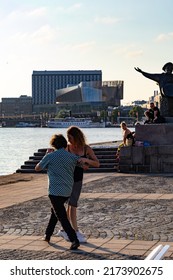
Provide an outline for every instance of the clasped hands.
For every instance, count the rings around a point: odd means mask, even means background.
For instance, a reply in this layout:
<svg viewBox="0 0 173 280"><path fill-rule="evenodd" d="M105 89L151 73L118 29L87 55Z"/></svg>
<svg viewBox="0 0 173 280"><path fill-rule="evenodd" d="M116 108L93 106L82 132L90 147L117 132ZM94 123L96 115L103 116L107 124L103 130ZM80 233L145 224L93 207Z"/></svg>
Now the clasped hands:
<svg viewBox="0 0 173 280"><path fill-rule="evenodd" d="M89 166L88 160L89 159L85 158L82 157L78 159L78 162L83 169L86 170L90 167Z"/></svg>

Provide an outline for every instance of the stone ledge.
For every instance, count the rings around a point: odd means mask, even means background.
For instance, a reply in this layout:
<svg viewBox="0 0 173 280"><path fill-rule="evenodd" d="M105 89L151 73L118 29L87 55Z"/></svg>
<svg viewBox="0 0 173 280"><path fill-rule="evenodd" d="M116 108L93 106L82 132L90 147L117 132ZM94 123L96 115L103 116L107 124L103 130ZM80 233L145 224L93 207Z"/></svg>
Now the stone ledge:
<svg viewBox="0 0 173 280"><path fill-rule="evenodd" d="M133 172L138 173L136 172L151 173L173 173L173 145L163 145L163 146L135 147L136 146L128 147L123 147L120 152L120 159L119 166L120 172Z"/></svg>
<svg viewBox="0 0 173 280"><path fill-rule="evenodd" d="M160 146L165 145L172 145L173 141L173 123L166 123L162 124L153 124L143 125L139 125L135 127L135 135L136 141L143 141L141 142L147 141L152 145Z"/></svg>

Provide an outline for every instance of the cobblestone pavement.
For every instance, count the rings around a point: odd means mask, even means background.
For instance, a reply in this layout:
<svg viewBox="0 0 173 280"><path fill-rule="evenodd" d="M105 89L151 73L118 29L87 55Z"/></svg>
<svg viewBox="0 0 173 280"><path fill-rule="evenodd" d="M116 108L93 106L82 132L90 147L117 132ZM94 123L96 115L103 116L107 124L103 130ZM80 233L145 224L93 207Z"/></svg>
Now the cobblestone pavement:
<svg viewBox="0 0 173 280"><path fill-rule="evenodd" d="M16 260L38 260L42 259L47 260L116 260L140 260L144 259L139 256L130 256L126 254L116 253L116 251L114 255L110 254L98 254L83 252L78 251L74 252L69 251L65 251L60 254L59 254L55 252L32 251L18 250L1 250L0 253L0 259L7 260L11 259Z"/></svg>
<svg viewBox="0 0 173 280"><path fill-rule="evenodd" d="M100 199L95 198L93 199L81 199L78 217L79 226L85 233L88 238L110 238L114 237L118 239L121 238L137 240L150 240L173 241L173 236L172 232L173 228L173 204L166 200L161 201L159 200L134 200L122 199L118 200L99 198ZM50 215L50 204L47 197L43 197L15 205L1 210L0 222L0 234L34 235L38 236L43 235ZM55 235L59 229L60 225L58 224L55 231Z"/></svg>
<svg viewBox="0 0 173 280"><path fill-rule="evenodd" d="M141 175L143 176L117 174L114 176L106 174L103 178L93 181L84 184L78 210L78 219L79 227L85 234L88 239L116 240L137 241L143 242L148 241L155 243L159 241L169 243L173 242L173 197L169 197L173 194L173 177L160 175ZM0 210L0 236L14 235L21 236L43 236L50 214L50 202L46 195L43 196L6 207ZM0 259L94 259L143 259L145 256L124 254L120 252L115 252L114 254L102 253L83 252L79 251L74 253L67 250L61 253L26 250L4 249L0 245ZM173 259L173 249L169 255L168 259ZM58 223L54 234L55 236L60 226ZM148 194L154 195L156 196L148 196ZM114 194L118 194L117 198Z"/></svg>

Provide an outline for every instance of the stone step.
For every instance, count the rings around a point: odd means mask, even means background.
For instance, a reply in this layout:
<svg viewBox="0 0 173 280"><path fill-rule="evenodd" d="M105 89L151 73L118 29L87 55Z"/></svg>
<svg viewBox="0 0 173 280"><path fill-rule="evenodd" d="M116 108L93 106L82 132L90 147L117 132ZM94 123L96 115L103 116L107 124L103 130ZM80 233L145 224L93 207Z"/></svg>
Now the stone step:
<svg viewBox="0 0 173 280"><path fill-rule="evenodd" d="M100 172L114 172L119 169L119 166L116 162L114 165L110 166L101 166L98 168L91 168L83 172L85 173ZM16 170L16 173L38 173L38 172L36 172L34 168L30 168L29 166L29 168L25 166L21 166L21 168ZM39 173L48 173L44 170L40 171Z"/></svg>
<svg viewBox="0 0 173 280"><path fill-rule="evenodd" d="M31 156L30 155L29 160L36 160L40 161L41 160L43 156Z"/></svg>
<svg viewBox="0 0 173 280"><path fill-rule="evenodd" d="M105 147L92 147L92 148L94 151L100 162L100 166L99 168L95 168L91 167L86 171L87 173L90 172L113 172L117 169L113 168L117 165L115 158L115 156L117 149L117 147L116 146L112 147L107 147L109 146ZM38 149L38 151L36 152L34 152L33 156L31 156L30 155L29 160L25 161L23 165L17 170L15 171L18 173L35 173L35 168L36 164L40 161L45 154L47 149L48 148L41 148L43 149ZM42 171L42 173L46 173L46 171Z"/></svg>
<svg viewBox="0 0 173 280"><path fill-rule="evenodd" d="M107 161L103 162L100 163L100 167L98 168L110 168L108 167L112 168L116 163L115 161L110 162L108 159ZM31 163L27 164L21 165L21 169L30 169L28 168L32 169L35 169L36 163L32 162L34 163L29 162ZM90 168L92 168L91 166Z"/></svg>

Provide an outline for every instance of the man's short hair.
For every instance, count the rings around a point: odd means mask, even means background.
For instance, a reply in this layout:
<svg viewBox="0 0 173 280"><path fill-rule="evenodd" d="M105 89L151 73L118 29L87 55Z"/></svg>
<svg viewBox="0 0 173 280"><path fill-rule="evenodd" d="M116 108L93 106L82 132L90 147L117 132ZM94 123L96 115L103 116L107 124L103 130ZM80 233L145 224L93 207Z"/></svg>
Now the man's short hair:
<svg viewBox="0 0 173 280"><path fill-rule="evenodd" d="M58 149L62 148L66 148L67 146L67 141L63 135L61 134L55 135L57 134L53 135L50 141L50 143L54 148Z"/></svg>

